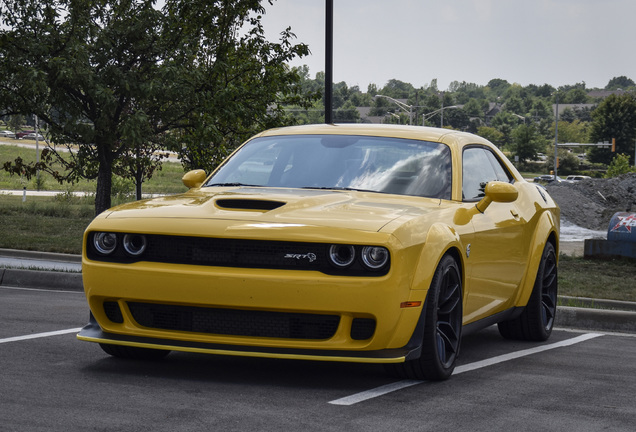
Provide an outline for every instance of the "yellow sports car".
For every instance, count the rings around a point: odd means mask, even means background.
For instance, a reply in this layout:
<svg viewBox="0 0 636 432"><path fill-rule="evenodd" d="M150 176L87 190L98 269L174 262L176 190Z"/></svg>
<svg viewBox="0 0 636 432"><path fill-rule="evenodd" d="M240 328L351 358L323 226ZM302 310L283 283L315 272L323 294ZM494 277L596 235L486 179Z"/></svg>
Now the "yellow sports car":
<svg viewBox="0 0 636 432"><path fill-rule="evenodd" d="M188 193L130 203L105 211L90 224L84 235L83 282L91 313L90 323L79 332L78 339L99 343L105 352L116 357L159 358L172 350L244 356L379 363L398 376L434 380L446 379L453 373L463 334L497 323L503 337L542 341L550 337L556 312L559 209L543 187L525 181L503 154L487 140L468 133L424 127L352 124L348 125L311 125L268 130L248 140L208 177L199 169L183 176Z"/></svg>

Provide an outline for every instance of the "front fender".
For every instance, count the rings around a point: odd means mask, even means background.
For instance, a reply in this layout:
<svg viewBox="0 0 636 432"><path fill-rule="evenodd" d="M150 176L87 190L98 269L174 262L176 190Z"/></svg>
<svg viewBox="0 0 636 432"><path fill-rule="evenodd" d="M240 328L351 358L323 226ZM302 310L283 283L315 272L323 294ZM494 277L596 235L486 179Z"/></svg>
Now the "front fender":
<svg viewBox="0 0 636 432"><path fill-rule="evenodd" d="M545 210L541 215L534 231L530 244L530 251L528 257L528 264L526 273L517 292L517 297L514 304L516 306L525 307L527 304L533 289L542 257L545 244L549 241L553 241L555 248L558 264L559 244L559 230L560 220L551 213Z"/></svg>
<svg viewBox="0 0 636 432"><path fill-rule="evenodd" d="M412 290L422 290L427 293L436 268L442 257L451 249L455 248L459 251L462 249L459 233L450 226L438 223L431 226L428 231L413 277ZM461 268L464 269L463 257L458 253L462 262L459 263Z"/></svg>
<svg viewBox="0 0 636 432"><path fill-rule="evenodd" d="M413 329L405 332L395 332L402 337L393 337L390 346L409 347L413 350L410 356L419 357L420 347L424 330L424 321L426 310L426 299L434 273L441 259L449 250L456 249L461 250L460 236L452 227L439 223L431 226L428 231L413 274L409 301L422 303L418 309L404 309L404 318L403 323L408 327L415 323L415 327L409 327ZM463 258L460 253L456 253L460 258L460 268L464 268ZM410 336L407 344L404 337ZM462 270L462 277L465 282L465 276ZM417 316L412 313L417 312Z"/></svg>

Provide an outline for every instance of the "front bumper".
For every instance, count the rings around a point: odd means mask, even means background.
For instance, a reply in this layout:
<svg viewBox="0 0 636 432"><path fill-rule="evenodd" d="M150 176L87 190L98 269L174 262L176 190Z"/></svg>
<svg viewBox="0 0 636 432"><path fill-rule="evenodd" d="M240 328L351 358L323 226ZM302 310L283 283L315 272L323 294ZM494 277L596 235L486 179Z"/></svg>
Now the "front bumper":
<svg viewBox="0 0 636 432"><path fill-rule="evenodd" d="M90 342L146 348L221 355L268 358L326 361L367 363L399 363L420 357L424 317L423 312L416 330L408 344L402 348L367 351L325 350L299 349L255 346L229 345L214 343L206 343L182 340L171 340L158 338L117 334L110 333L103 331L91 313L89 323L76 335L79 340Z"/></svg>

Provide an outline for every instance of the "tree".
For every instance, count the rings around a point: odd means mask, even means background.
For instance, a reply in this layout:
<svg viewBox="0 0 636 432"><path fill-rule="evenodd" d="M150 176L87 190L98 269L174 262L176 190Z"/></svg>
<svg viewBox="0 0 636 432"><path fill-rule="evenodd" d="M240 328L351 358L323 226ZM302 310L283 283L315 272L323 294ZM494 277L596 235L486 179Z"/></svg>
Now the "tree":
<svg viewBox="0 0 636 432"><path fill-rule="evenodd" d="M624 94L619 96L615 95L611 95L601 102L595 111L591 112L593 118L590 135L593 142L610 142L615 138L616 144L616 153L622 153L630 155L634 155L634 147L636 139L636 97L631 94ZM609 164L613 157L613 153L605 149L594 148L590 153L590 160L593 162L598 162Z"/></svg>
<svg viewBox="0 0 636 432"><path fill-rule="evenodd" d="M587 92L584 88L575 88L566 92L561 98L560 103L569 104L580 104L587 103L588 99Z"/></svg>
<svg viewBox="0 0 636 432"><path fill-rule="evenodd" d="M392 79L387 82L387 84L380 90L380 94L391 97L395 99L407 99L415 91L414 87L410 84L396 79Z"/></svg>
<svg viewBox="0 0 636 432"><path fill-rule="evenodd" d="M621 89L625 90L632 87L636 86L635 82L629 78L625 76L621 76L619 77L615 77L610 80L606 86L604 90L616 90Z"/></svg>
<svg viewBox="0 0 636 432"><path fill-rule="evenodd" d="M559 142L564 143L586 143L590 142L589 136L588 125L587 123L583 123L577 119L570 122L560 121L558 126Z"/></svg>
<svg viewBox="0 0 636 432"><path fill-rule="evenodd" d="M7 123L7 127L15 133L17 133L19 129L21 129L24 123L24 116L20 115L11 115Z"/></svg>
<svg viewBox="0 0 636 432"><path fill-rule="evenodd" d="M581 163L578 157L574 154L565 149L561 148L558 151L558 174L563 175L568 175L574 173L578 171ZM554 165L554 152L552 151L548 153L547 158L545 164L546 169L550 172L553 171Z"/></svg>
<svg viewBox="0 0 636 432"><path fill-rule="evenodd" d="M282 32L278 43L267 42L261 22L262 7L259 0L214 1L166 0L162 9L156 9L154 0L3 0L0 9L0 114L35 114L48 124L53 144L77 144L80 148L66 157L52 149L42 152L42 164L26 166L19 160L4 166L10 172L48 170L60 181L74 181L80 178L97 178L96 214L109 207L113 172L132 176L130 157L150 159L156 155L153 149L171 146L179 151L187 167L210 169L230 150L256 130L280 125L291 121L282 108L282 101L306 106L313 98L301 96L301 75L285 65L290 59L309 53L306 44L291 44L294 37L289 28ZM156 159L148 164L136 164L134 173L147 177L158 167ZM68 169L63 173L55 172L49 163L57 159Z"/></svg>
<svg viewBox="0 0 636 432"><path fill-rule="evenodd" d="M546 144L545 140L537 131L533 124L522 124L513 130L512 135L514 151L515 155L519 157L519 160L523 163L529 160L535 160L538 153L544 151Z"/></svg>
<svg viewBox="0 0 636 432"><path fill-rule="evenodd" d="M504 143L504 134L495 128L486 126L482 126L478 128L477 133L480 136L488 140L497 146L502 147Z"/></svg>
<svg viewBox="0 0 636 432"><path fill-rule="evenodd" d="M622 174L633 172L633 170L629 163L629 156L624 154L616 154L609 166L605 177L608 178L616 177Z"/></svg>

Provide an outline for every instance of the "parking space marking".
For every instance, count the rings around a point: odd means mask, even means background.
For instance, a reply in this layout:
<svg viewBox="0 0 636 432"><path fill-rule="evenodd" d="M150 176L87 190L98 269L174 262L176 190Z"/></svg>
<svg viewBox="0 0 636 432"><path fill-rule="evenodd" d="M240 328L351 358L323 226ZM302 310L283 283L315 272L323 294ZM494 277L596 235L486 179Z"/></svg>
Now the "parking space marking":
<svg viewBox="0 0 636 432"><path fill-rule="evenodd" d="M5 343L26 340L47 337L66 334L71 333L76 333L80 331L81 327L76 328L47 332L34 334L21 336L0 339L0 344Z"/></svg>
<svg viewBox="0 0 636 432"><path fill-rule="evenodd" d="M533 354L542 352L583 342L604 335L603 333L588 333L580 336L551 344L539 346L534 348L518 351L498 356L488 359L459 366L455 370L453 375L471 371ZM405 388L426 382L425 381L411 380L404 380L382 386L338 399L329 402L328 404L349 406Z"/></svg>
<svg viewBox="0 0 636 432"><path fill-rule="evenodd" d="M84 295L84 291L70 290L54 290L43 288L44 289L36 288L15 287L11 286L0 286L0 289L10 290L25 291L45 292L50 293L67 293L80 294Z"/></svg>

